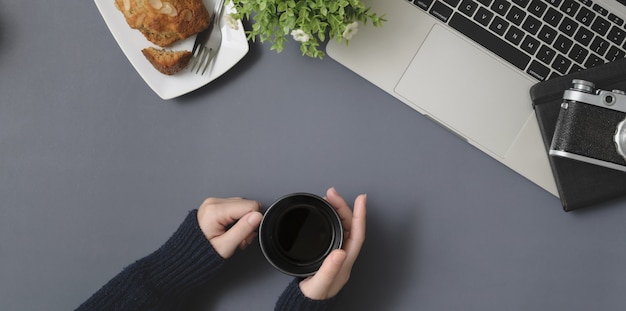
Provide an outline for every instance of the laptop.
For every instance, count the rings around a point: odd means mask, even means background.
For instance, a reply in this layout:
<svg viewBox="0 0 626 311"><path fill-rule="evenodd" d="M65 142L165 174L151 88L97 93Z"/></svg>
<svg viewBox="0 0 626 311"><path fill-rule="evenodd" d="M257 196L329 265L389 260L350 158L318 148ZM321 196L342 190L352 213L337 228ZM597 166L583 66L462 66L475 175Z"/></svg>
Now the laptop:
<svg viewBox="0 0 626 311"><path fill-rule="evenodd" d="M375 27L371 24L360 25L357 33L348 44L331 40L325 52L333 59L462 138L472 145L556 196L558 194L529 94L530 87L538 82L622 58L626 55L623 45L626 37L626 7L613 0L362 0L378 14L384 14L387 20L382 27Z"/></svg>

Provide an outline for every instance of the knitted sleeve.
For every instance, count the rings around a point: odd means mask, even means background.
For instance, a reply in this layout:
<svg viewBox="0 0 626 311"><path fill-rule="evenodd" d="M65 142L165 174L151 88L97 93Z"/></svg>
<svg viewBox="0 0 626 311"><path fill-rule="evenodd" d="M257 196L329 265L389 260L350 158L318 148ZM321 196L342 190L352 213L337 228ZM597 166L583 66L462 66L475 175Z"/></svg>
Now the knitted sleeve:
<svg viewBox="0 0 626 311"><path fill-rule="evenodd" d="M305 296L300 289L299 284L302 278L295 278L288 286L279 298L275 306L275 311L320 311L329 309L335 300L335 298L324 300L314 300Z"/></svg>
<svg viewBox="0 0 626 311"><path fill-rule="evenodd" d="M79 307L78 311L89 310L164 310L173 308L182 302L186 295L205 284L223 264L224 260L213 248L202 232L197 221L197 209L189 213L184 221L171 237L156 251L125 268Z"/></svg>

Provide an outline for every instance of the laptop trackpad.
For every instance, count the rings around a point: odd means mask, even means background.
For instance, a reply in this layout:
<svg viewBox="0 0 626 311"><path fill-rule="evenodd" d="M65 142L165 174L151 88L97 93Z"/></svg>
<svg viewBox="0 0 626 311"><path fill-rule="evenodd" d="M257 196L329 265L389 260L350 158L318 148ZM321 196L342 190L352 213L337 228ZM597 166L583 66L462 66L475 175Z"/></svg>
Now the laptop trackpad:
<svg viewBox="0 0 626 311"><path fill-rule="evenodd" d="M435 25L395 89L398 94L410 101L428 115L495 154L503 158L532 111L528 91L534 83L506 66L499 60L485 53L450 31Z"/></svg>

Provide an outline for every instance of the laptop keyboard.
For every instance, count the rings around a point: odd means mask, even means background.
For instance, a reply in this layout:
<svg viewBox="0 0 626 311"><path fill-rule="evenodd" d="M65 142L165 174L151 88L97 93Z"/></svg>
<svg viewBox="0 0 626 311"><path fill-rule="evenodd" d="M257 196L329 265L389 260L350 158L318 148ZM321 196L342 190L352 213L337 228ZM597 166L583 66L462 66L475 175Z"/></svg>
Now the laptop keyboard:
<svg viewBox="0 0 626 311"><path fill-rule="evenodd" d="M540 81L578 71L622 58L626 55L624 44L626 37L626 30L623 19L590 0L406 0L413 4L499 56L514 66Z"/></svg>

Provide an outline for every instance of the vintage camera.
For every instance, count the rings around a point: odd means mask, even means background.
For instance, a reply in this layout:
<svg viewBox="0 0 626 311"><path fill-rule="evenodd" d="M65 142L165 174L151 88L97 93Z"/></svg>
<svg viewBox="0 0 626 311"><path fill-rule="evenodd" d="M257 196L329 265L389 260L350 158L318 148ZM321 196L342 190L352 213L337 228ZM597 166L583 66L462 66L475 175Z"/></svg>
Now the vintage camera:
<svg viewBox="0 0 626 311"><path fill-rule="evenodd" d="M594 83L583 80L572 80L572 87L564 92L562 103L549 153L552 156L564 157L610 168L626 172L626 97L625 92L618 90L608 91L595 88Z"/></svg>

